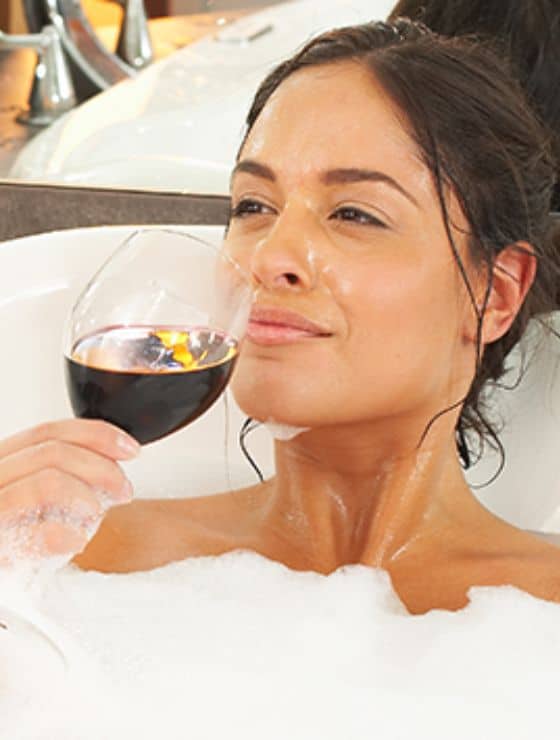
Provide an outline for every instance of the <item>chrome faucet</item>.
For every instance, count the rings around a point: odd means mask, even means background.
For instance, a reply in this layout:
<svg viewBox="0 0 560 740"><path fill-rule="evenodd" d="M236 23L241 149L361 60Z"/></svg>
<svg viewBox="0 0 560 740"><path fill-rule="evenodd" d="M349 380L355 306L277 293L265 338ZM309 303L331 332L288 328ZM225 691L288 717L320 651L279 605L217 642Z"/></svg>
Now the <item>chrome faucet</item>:
<svg viewBox="0 0 560 740"><path fill-rule="evenodd" d="M70 63L73 80L79 99L83 100L123 80L135 75L136 71L151 61L153 55L146 14L143 0L114 0L124 7L123 20L116 54L109 52L99 40L82 7L81 0L35 0L41 3L47 17L57 30L61 38L64 50Z"/></svg>
<svg viewBox="0 0 560 740"><path fill-rule="evenodd" d="M135 69L141 69L153 61L153 48L148 26L148 22L144 4L144 0L116 0L123 8L123 20L117 46L117 55Z"/></svg>
<svg viewBox="0 0 560 740"><path fill-rule="evenodd" d="M121 81L134 76L138 70L153 60L152 44L149 33L148 22L143 0L116 0L123 8L123 19L118 44L117 53L113 54L105 48L97 36L83 9L81 0L23 0L27 21L31 30L37 32L36 39L42 38L40 30L45 23L51 24L58 35L56 55L58 60L61 44L71 75L64 75L65 80L71 80L75 96L82 101L104 90ZM61 68L58 61L55 65L50 59L45 62L47 79L51 77L51 70ZM34 102L45 86L37 77L32 97ZM19 39L34 39L34 33ZM32 103L32 109L40 107L40 103ZM29 45L36 49L35 41L30 41ZM0 45L5 37L0 37ZM19 45L12 41L12 46ZM39 119L34 115L35 122Z"/></svg>
<svg viewBox="0 0 560 740"><path fill-rule="evenodd" d="M41 126L47 126L76 105L76 99L71 77L62 48L59 36L54 26L46 26L39 34L10 35L0 31L0 48L9 49L32 49L37 52L38 57L29 99L29 110L21 114L17 120L30 125Z"/></svg>
<svg viewBox="0 0 560 740"><path fill-rule="evenodd" d="M42 0L47 16L59 33L64 50L70 63L73 80L80 100L88 98L122 80L134 75L134 69L105 48L97 37L83 10L80 0Z"/></svg>

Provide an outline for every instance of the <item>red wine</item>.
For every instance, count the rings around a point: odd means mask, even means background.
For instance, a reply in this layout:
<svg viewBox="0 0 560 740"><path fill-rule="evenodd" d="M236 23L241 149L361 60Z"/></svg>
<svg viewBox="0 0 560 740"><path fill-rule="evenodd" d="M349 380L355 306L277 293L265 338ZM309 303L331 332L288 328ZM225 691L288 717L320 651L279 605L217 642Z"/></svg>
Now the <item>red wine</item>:
<svg viewBox="0 0 560 740"><path fill-rule="evenodd" d="M67 383L72 407L77 417L102 419L115 424L129 433L141 443L153 441L181 428L195 419L211 406L224 389L231 375L237 355L237 342L227 335L204 328L189 328L136 326L120 327L107 328L82 338L75 344L70 357L65 357Z"/></svg>

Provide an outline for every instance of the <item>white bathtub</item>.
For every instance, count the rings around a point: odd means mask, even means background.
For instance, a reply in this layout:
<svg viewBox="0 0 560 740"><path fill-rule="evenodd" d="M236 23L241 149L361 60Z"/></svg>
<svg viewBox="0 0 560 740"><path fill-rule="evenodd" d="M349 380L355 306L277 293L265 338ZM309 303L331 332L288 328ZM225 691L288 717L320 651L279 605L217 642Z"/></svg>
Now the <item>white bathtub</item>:
<svg viewBox="0 0 560 740"><path fill-rule="evenodd" d="M244 740L336 740L396 739L439 740L491 737L495 740L555 739L558 735L556 700L560 644L557 638L559 608L507 587L471 589L469 607L457 613L436 610L424 616L406 617L385 573L361 566L347 566L328 576L294 571L252 553L236 552L217 558L192 558L147 572L111 575L68 568L44 576L39 588L28 589L19 572L0 569L0 639L0 737L5 740L92 740L109 737L138 740L194 738ZM0 244L0 300L4 381L0 387L0 436L43 419L69 414L62 374L61 335L65 316L83 283L130 229L121 227L76 230L37 236ZM558 350L554 349L541 363L526 386L512 396L511 412L519 423L506 440L509 459L505 477L494 483L489 493L504 512L553 518L557 500L542 483L556 479L556 420L546 399L558 404L558 385L548 391L542 381ZM223 414L220 404L185 430L144 449L131 474L140 495L193 495L227 487L222 446ZM253 475L232 446L232 485L250 481ZM270 465L270 449L264 436L253 444L259 462ZM232 427L238 427L242 416L232 405ZM218 229L190 228L199 235L218 234ZM33 631L35 624L48 639Z"/></svg>
<svg viewBox="0 0 560 740"><path fill-rule="evenodd" d="M80 290L99 265L134 227L101 227L66 231L29 237L0 244L0 315L2 319L2 355L3 377L0 394L0 437L43 420L66 416L71 414L64 387L61 347L63 327L68 311ZM503 439L506 450L506 468L497 480L476 494L490 509L512 523L528 529L560 532L560 456L558 452L560 421L560 382L555 371L560 359L560 341L547 342L520 387L512 392L499 394L496 402L507 421ZM139 459L130 466L130 475L139 496L169 496L210 494L234 486L246 485L256 479L239 451L236 437L244 417L230 397L228 402L230 415L227 439L229 463L226 467L226 428L223 401L219 401L207 414L186 429L144 449ZM248 442L265 474L272 470L271 443L265 430L257 430ZM471 480L476 483L487 480L496 469L497 459L489 455L472 471ZM218 238L221 232L219 227L180 227L198 235Z"/></svg>

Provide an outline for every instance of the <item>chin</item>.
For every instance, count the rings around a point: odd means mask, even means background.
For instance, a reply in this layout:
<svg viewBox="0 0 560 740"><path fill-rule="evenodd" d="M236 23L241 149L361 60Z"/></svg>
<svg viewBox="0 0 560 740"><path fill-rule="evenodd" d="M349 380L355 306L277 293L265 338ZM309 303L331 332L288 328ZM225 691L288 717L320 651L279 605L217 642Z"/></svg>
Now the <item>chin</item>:
<svg viewBox="0 0 560 740"><path fill-rule="evenodd" d="M236 402L244 414L256 420L263 422L274 422L278 424L301 427L308 427L316 423L315 415L309 407L310 398L302 398L299 392L294 392L293 384L282 382L272 384L262 377L256 379L249 376L236 373L231 384L231 389Z"/></svg>
<svg viewBox="0 0 560 740"><path fill-rule="evenodd" d="M242 354L235 369L230 387L237 404L246 415L263 422L272 422L297 427L315 427L337 423L340 415L340 409L346 406L341 402L340 393L345 390L332 382L332 374L324 372L324 368L320 363L296 361L287 362L277 356L267 357L255 357Z"/></svg>
<svg viewBox="0 0 560 740"><path fill-rule="evenodd" d="M291 404L283 403L281 399L264 398L251 394L247 394L242 390L233 389L233 395L237 404L245 415L263 423L270 422L284 425L301 427L302 426L311 426L309 415L305 415Z"/></svg>

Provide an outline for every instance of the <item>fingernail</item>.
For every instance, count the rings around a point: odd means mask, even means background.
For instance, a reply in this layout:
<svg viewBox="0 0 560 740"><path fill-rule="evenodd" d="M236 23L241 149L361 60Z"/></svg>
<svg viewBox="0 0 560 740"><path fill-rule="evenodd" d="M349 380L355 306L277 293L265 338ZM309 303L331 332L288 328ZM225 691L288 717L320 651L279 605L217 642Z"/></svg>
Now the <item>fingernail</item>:
<svg viewBox="0 0 560 740"><path fill-rule="evenodd" d="M122 434L117 437L117 445L120 450L124 454L128 457L134 457L138 455L142 446L138 442L128 435Z"/></svg>

